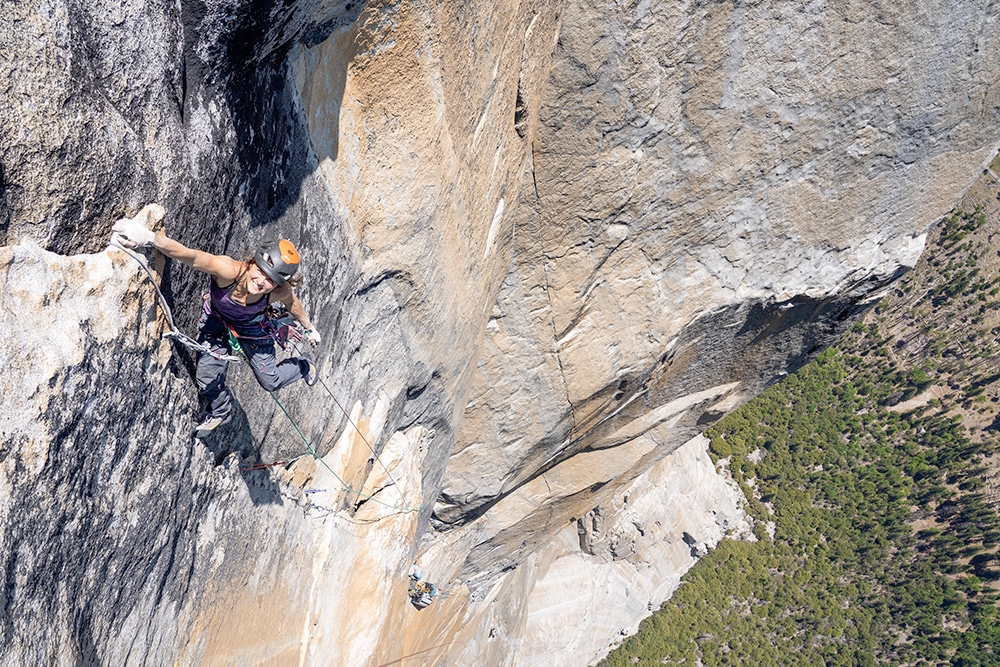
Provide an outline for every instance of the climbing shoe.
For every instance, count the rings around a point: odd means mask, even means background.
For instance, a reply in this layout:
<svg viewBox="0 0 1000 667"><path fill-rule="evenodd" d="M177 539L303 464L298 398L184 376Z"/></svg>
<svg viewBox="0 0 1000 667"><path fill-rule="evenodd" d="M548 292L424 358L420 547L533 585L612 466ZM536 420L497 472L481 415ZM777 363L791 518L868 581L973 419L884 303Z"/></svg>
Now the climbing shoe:
<svg viewBox="0 0 1000 667"><path fill-rule="evenodd" d="M319 379L318 372L315 366L311 361L307 360L308 368L306 373L304 377L306 384L311 387L315 385Z"/></svg>
<svg viewBox="0 0 1000 667"><path fill-rule="evenodd" d="M195 429L194 437L200 439L207 437L211 432L219 426L229 423L231 420L231 414L223 416L218 416L208 415Z"/></svg>

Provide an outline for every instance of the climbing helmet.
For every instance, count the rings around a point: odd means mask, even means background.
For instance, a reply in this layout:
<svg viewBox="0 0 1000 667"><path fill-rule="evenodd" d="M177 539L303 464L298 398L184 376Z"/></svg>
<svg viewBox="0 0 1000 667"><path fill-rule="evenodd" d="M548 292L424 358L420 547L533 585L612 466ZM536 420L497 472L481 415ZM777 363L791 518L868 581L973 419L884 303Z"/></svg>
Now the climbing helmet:
<svg viewBox="0 0 1000 667"><path fill-rule="evenodd" d="M300 261L300 257L294 245L287 238L282 240L265 242L257 248L254 258L256 263L263 273L267 276L278 286L283 286L297 271Z"/></svg>

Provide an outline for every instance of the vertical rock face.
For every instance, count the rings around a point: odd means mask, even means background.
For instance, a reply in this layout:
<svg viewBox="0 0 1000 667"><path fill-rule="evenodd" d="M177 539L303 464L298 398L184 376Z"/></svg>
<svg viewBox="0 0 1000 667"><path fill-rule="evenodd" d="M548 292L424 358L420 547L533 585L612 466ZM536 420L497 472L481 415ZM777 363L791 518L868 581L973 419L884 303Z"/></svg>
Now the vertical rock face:
<svg viewBox="0 0 1000 667"><path fill-rule="evenodd" d="M669 455L718 418L822 349L878 289L918 257L925 229L950 207L1000 141L997 10L991 2L882 7L820 2L806 5L505 0L464 2L299 0L83 3L52 0L0 6L0 190L0 391L0 664L376 664L436 646L446 664L575 664L603 653L610 639L668 596L684 568L741 521L737 501L712 471L699 440ZM325 339L315 353L324 386L287 388L272 402L239 366L229 371L238 404L235 422L201 443L189 438L197 410L190 352L158 338L165 324L144 271L120 250L104 250L112 221L155 199L166 207L165 232L187 245L238 257L263 238L291 237L305 256L302 297ZM206 278L155 257L151 267L182 329L193 334ZM447 595L419 616L405 604L406 569L416 557ZM584 630L553 633L554 603L562 591Z"/></svg>
<svg viewBox="0 0 1000 667"><path fill-rule="evenodd" d="M493 503L587 452L620 446L622 455L595 478L542 494L520 520L529 525L541 513L553 527L571 519L580 508L553 511L557 499L609 481L614 489L650 463L630 449L639 435L653 440L641 454L659 458L825 346L850 322L854 309L921 253L925 228L946 211L978 165L993 155L999 91L996 74L997 15L987 4L956 13L944 5L882 8L834 3L741 5L690 3L586 3L569 1L533 156L533 182L518 212L516 255L487 328L486 345L451 459L438 518L460 524L496 510ZM490 557L521 551L523 531L516 524L487 544ZM472 553L466 574L486 567Z"/></svg>
<svg viewBox="0 0 1000 667"><path fill-rule="evenodd" d="M510 228L556 36L559 12L540 3L453 5L382 3L140 3L120 7L58 3L4 8L3 37L19 56L3 60L4 106L15 112L2 123L5 298L3 304L5 421L2 449L2 660L3 664L158 663L367 663L401 645L407 569L437 493L486 317L510 259ZM131 259L105 247L111 221L152 199L167 207L166 232L188 245L239 256L256 241L281 235L295 239L305 258L303 298L326 341L315 353L328 393L296 385L278 397L324 461L296 457L308 448L282 413L239 367L229 371L238 402L235 422L201 444L189 439L197 412L188 351L156 341L164 325L145 276ZM206 278L162 260L153 267L182 330L193 333ZM294 460L294 464L251 470L252 463Z"/></svg>
<svg viewBox="0 0 1000 667"><path fill-rule="evenodd" d="M458 577L474 582L521 563L573 519L625 496L630 480L700 430L825 347L852 321L853 312L922 251L924 230L949 208L977 167L994 154L998 103L996 8L988 3L954 13L946 4L886 8L836 3L732 5L728 3L570 3L566 5L557 55L533 153L533 181L518 210L515 259L496 302L437 510L442 529L462 524L471 548ZM602 519L614 526L617 513L609 506ZM629 557L593 558L595 572L603 561Z"/></svg>

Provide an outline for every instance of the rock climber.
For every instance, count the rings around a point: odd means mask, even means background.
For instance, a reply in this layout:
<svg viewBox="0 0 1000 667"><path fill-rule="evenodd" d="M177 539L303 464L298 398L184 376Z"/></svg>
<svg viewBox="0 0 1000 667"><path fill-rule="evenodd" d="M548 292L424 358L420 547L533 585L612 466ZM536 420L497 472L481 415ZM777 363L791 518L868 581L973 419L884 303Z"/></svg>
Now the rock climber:
<svg viewBox="0 0 1000 667"><path fill-rule="evenodd" d="M435 584L423 579L423 571L418 565L414 564L410 568L409 575L408 596L412 605L418 609L423 609L431 605L438 595L438 590Z"/></svg>
<svg viewBox="0 0 1000 667"><path fill-rule="evenodd" d="M207 342L213 354L198 353L196 369L196 380L204 406L201 419L195 430L195 438L205 438L216 428L231 421L232 406L229 392L225 385L228 362L220 357L230 353L229 332L234 332L258 382L266 391L273 392L302 378L311 387L319 378L312 360L303 357L292 357L277 363L274 340L265 328L267 319L265 311L271 303L280 302L304 329L304 337L315 347L321 339L292 288L300 284L301 278L295 276L301 261L295 246L287 239L263 243L242 260L189 248L161 233L154 233L137 218L119 220L112 226L119 242L127 248L153 247L168 257L210 275L210 289L199 324L199 342Z"/></svg>

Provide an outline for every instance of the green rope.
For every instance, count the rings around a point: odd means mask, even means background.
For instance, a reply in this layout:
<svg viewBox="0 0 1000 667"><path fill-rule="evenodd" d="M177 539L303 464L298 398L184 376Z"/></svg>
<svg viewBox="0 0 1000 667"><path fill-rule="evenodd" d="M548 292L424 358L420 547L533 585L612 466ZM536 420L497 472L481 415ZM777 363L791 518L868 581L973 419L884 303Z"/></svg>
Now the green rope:
<svg viewBox="0 0 1000 667"><path fill-rule="evenodd" d="M273 392L268 392L272 399L278 406L292 425L304 443L309 453L327 469L348 492L357 494L359 499L371 500L390 509L398 510L402 513L410 513L419 512L419 508L401 507L384 502L375 497L361 492L353 488L342 479L326 462L318 453L306 437L296 422ZM232 349L238 353L246 363L250 366L249 360L236 337L230 329L229 336L229 342Z"/></svg>

